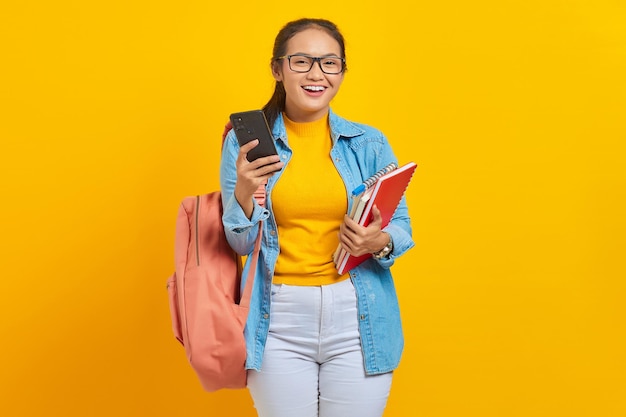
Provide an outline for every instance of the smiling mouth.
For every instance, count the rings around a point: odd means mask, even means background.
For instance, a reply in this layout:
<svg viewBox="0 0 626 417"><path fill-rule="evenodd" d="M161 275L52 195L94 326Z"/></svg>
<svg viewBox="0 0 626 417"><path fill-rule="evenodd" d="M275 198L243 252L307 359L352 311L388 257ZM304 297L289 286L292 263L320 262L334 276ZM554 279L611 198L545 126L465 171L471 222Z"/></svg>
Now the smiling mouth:
<svg viewBox="0 0 626 417"><path fill-rule="evenodd" d="M325 87L321 86L303 86L302 88L306 90L306 91L317 92L321 92L325 90Z"/></svg>

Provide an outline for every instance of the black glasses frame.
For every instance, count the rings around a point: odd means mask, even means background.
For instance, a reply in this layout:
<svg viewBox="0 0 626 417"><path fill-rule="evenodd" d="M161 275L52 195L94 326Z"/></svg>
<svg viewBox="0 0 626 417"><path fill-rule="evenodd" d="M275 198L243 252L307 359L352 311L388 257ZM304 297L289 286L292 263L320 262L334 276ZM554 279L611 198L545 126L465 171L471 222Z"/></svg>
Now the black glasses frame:
<svg viewBox="0 0 626 417"><path fill-rule="evenodd" d="M290 70L297 73L306 73L310 71L315 63L317 62L322 72L326 74L334 75L341 74L345 69L345 58L335 57L337 56L314 57L309 55L301 54L294 54L290 55L286 55L275 58L278 60L287 58L289 67ZM341 69L339 72L329 72L325 71L321 63L321 60L329 58L338 59L342 62ZM303 57L311 59L311 66L306 70L294 70L291 65L291 57Z"/></svg>

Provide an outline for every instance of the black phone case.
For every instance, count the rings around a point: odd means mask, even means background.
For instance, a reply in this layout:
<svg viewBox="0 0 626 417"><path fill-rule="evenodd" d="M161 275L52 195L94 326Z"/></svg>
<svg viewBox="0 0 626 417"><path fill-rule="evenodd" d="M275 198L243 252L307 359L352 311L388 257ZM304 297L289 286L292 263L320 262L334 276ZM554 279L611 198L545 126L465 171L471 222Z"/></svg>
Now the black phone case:
<svg viewBox="0 0 626 417"><path fill-rule="evenodd" d="M242 146L252 140L258 139L260 143L247 154L248 161L251 162L261 157L277 154L274 142L274 139L264 114L261 110L252 110L254 111L239 112L231 114L230 119L238 141L240 146Z"/></svg>

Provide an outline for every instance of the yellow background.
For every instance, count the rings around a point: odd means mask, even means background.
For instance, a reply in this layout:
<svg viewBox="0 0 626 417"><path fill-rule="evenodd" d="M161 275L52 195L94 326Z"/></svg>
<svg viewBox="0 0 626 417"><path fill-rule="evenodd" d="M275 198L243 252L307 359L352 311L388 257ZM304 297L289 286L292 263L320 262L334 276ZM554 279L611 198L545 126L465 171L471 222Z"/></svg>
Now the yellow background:
<svg viewBox="0 0 626 417"><path fill-rule="evenodd" d="M408 195L417 246L394 267L407 341L385 416L464 417L616 417L626 415L625 301L626 195L626 6L619 0L351 1L286 2L136 1L6 1L0 9L0 87L1 269L4 281L0 293L0 414L7 416L254 416L246 390L204 394L171 332L164 280L173 272L173 236L178 203L182 197L217 189L220 134L230 112L258 108L266 102L273 85L268 66L274 36L284 22L307 15L335 20L347 38L349 72L333 107L340 115L379 127L387 134L402 162L413 160L420 165Z"/></svg>

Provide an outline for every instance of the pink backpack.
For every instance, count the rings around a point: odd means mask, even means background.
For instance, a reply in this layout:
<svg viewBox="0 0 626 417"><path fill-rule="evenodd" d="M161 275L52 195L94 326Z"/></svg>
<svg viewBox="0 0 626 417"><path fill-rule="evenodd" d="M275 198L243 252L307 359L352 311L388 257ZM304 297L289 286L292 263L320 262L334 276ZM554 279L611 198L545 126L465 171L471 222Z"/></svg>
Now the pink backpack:
<svg viewBox="0 0 626 417"><path fill-rule="evenodd" d="M226 240L222 222L222 205L220 191L185 199L180 204L176 226L175 249L175 272L167 281L170 312L174 336L183 344L188 360L206 391L214 391L225 388L236 389L246 387L246 347L243 333L247 318L256 267L260 250L261 231L256 241L246 284L240 297L241 269L241 257L233 251ZM260 186L254 196L262 206L265 199L264 186Z"/></svg>

